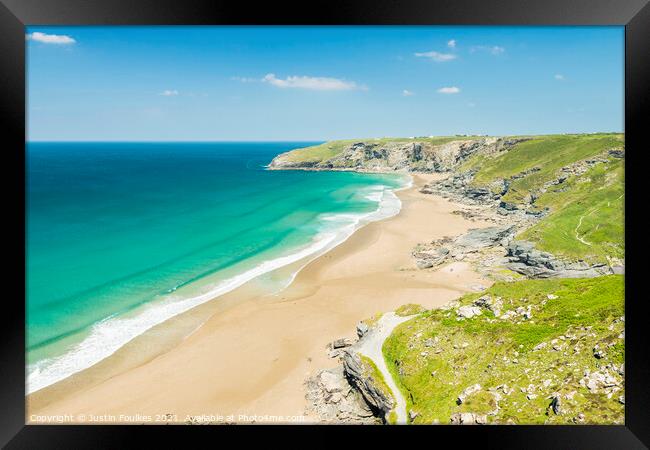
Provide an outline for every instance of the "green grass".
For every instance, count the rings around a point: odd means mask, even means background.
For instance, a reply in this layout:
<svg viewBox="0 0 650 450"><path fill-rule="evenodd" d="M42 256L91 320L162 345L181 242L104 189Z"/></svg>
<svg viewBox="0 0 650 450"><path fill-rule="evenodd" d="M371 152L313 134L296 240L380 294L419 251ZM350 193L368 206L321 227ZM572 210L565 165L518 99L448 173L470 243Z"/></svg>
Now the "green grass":
<svg viewBox="0 0 650 450"><path fill-rule="evenodd" d="M520 307L531 307L531 319L498 319L485 309L481 316L458 321L454 310L430 310L398 326L384 344L383 351L389 368L408 403L408 408L418 413L413 423L431 423L436 419L445 425L454 412L492 413L498 407L498 413L488 416L489 423L571 423L580 413L584 414L584 423L622 423L624 407L618 401L619 392L609 398L603 393L593 393L578 383L586 370L600 370L607 364L623 364L624 341L618 337L625 323L614 320L624 315L623 277L613 275L589 279L528 280L509 283L498 283L484 293L467 295L461 299L461 304L469 304L485 293L493 298L502 297L502 314ZM575 391L572 399L562 399L563 414L546 413L551 393L569 394ZM456 399L463 390L476 383L482 384L482 391L472 395L461 405L456 405ZM604 359L596 359L591 351L597 343L607 349ZM536 398L528 399L521 388L534 384ZM500 400L487 390L505 384L509 392L498 391ZM566 346L556 352L549 343L554 339ZM542 342L549 344L541 350L533 350Z"/></svg>
<svg viewBox="0 0 650 450"><path fill-rule="evenodd" d="M611 148L621 148L623 144L623 138L621 134L596 134L592 135L561 135L539 136L516 145L509 151L495 158L488 158L480 155L476 158L472 158L460 168L466 170L473 167L480 168L472 183L477 186L485 186L498 179L506 179L533 168L539 168L540 170L512 182L508 191L502 201L514 203L521 203L532 190L540 188L544 183L556 178L558 170L574 162L598 155Z"/></svg>
<svg viewBox="0 0 650 450"><path fill-rule="evenodd" d="M367 319L362 320L363 324L364 323L370 328L374 327L381 318L382 317L384 313L380 312Z"/></svg>
<svg viewBox="0 0 650 450"><path fill-rule="evenodd" d="M549 208L552 213L541 221L521 234L519 238L535 242L538 248L569 259L582 259L592 262L607 262L608 257L623 259L624 255L624 172L623 161L611 159L609 163L596 165L580 177L572 177L565 182L552 188L537 199L536 204L537 208Z"/></svg>
<svg viewBox="0 0 650 450"><path fill-rule="evenodd" d="M395 314L399 316L408 316L418 314L426 310L424 307L418 304L409 303L401 306L395 310Z"/></svg>
<svg viewBox="0 0 650 450"><path fill-rule="evenodd" d="M296 149L289 152L286 156L287 161L296 162L319 162L326 161L342 153L344 149L355 142L354 140L341 140L337 141L330 141L319 145Z"/></svg>
<svg viewBox="0 0 650 450"><path fill-rule="evenodd" d="M586 135L561 135L535 136L531 140L519 143L507 152L492 158L482 155L476 155L470 158L461 166L460 171L477 169L472 185L489 187L495 181L512 177L535 168L540 169L512 181L506 194L500 199L505 202L520 205L529 203L531 193L537 196L532 206L533 211L547 210L549 214L538 223L521 234L518 238L533 241L538 248L569 260L584 260L590 263L607 263L610 258L622 259L624 254L624 164L622 160L607 156L607 150L624 147L623 134L598 133ZM542 192L544 184L558 178L561 169L574 163L597 156L606 158L608 162L595 165L587 172L579 176L571 176L563 183L553 186Z"/></svg>

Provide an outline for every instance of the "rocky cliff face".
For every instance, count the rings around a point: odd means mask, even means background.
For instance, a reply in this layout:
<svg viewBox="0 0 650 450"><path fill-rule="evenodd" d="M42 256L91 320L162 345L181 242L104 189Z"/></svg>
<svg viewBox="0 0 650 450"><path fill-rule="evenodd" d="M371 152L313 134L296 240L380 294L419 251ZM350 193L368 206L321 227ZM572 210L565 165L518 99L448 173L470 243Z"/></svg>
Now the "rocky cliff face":
<svg viewBox="0 0 650 450"><path fill-rule="evenodd" d="M284 153L274 158L268 168L273 169L346 170L371 171L383 171L446 172L454 169L472 154L496 155L524 139L486 137L484 138L455 140L444 144L434 145L425 141L400 141L377 143L371 141L352 143L336 156L323 160L296 160L293 152Z"/></svg>
<svg viewBox="0 0 650 450"><path fill-rule="evenodd" d="M330 357L337 358L340 364L331 369L321 370L314 376L307 379L305 383L306 387L307 412L321 422L330 423L355 423L374 424L385 423L390 412L394 407L394 399L369 372L358 351L361 340L352 345L348 339L339 339L331 344L330 348L335 350L329 352ZM345 347L336 349L337 343L345 341ZM358 336L363 337L358 327ZM367 326L364 332L369 330Z"/></svg>

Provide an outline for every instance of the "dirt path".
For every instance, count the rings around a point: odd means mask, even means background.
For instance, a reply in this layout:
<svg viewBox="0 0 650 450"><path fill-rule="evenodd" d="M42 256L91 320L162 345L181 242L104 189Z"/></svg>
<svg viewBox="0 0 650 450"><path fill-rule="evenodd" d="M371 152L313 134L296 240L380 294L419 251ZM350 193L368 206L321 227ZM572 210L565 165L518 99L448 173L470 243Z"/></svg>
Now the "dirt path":
<svg viewBox="0 0 650 450"><path fill-rule="evenodd" d="M397 416L397 424L407 424L407 403L400 390L396 384L386 364L382 350L384 342L391 334L396 326L412 318L414 316L399 316L392 312L388 312L382 316L370 332L364 337L357 350L360 353L373 360L373 361L382 374L386 383L393 393L396 403L394 410Z"/></svg>
<svg viewBox="0 0 650 450"><path fill-rule="evenodd" d="M579 235L578 230L582 224L583 219L588 216L597 211L599 209L595 208L597 209L594 209L588 213L580 217L579 221L574 231L577 240L585 245L592 246L592 243L588 242L589 241L584 240L584 238Z"/></svg>

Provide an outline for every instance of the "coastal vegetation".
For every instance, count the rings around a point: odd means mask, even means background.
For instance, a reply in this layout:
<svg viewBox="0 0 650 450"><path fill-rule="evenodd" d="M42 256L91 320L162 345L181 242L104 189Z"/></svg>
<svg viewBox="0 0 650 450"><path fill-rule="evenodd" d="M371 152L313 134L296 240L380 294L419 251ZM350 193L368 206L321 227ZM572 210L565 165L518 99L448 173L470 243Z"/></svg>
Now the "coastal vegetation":
<svg viewBox="0 0 650 450"><path fill-rule="evenodd" d="M624 324L623 277L615 275L587 279L528 280L511 283L499 283L484 292L464 296L453 308L430 310L399 326L385 342L383 348L386 361L407 402L414 423L448 423L454 414L471 413L475 419L484 415L487 423L623 423L624 400L622 396L624 351L623 336ZM555 413L550 406L554 402L560 405ZM465 397L462 392L477 385Z"/></svg>
<svg viewBox="0 0 650 450"><path fill-rule="evenodd" d="M539 197L536 202L538 208L547 208L552 212L545 219L522 233L520 238L535 242L540 249L569 258L605 262L610 258L622 259L624 255L624 172L623 161L611 158L605 163L594 167L579 177L567 180L564 187L555 186Z"/></svg>
<svg viewBox="0 0 650 450"><path fill-rule="evenodd" d="M455 260L463 260L498 282L488 289L464 296L442 308L430 310L409 302L395 310L395 315L409 318L394 329L381 348L389 374L407 403L409 424L451 423L456 424L619 424L624 422L624 277L624 142L623 134L597 133L569 135L442 138L438 139L338 141L330 145L330 154L314 147L288 153L278 160L275 168L320 168L373 171L449 172L447 179L426 185L420 192L439 195L472 207L458 212L467 218L491 221L496 226L471 230L467 234L420 244L412 251L419 270L431 270ZM381 318L381 314L360 323L360 344ZM310 156L312 164L301 167L296 158Z"/></svg>
<svg viewBox="0 0 650 450"><path fill-rule="evenodd" d="M405 304L396 309L395 312L398 316L408 316L420 313L424 311L424 309L421 305L411 303Z"/></svg>
<svg viewBox="0 0 650 450"><path fill-rule="evenodd" d="M477 170L472 183L476 187L494 186L501 180L508 180L508 189L500 201L513 206L530 205L532 211L547 211L551 213L536 225L523 232L520 237L536 243L539 249L570 258L606 262L608 257L622 258L624 254L623 225L624 163L616 151L623 149L623 136L619 134L595 134L591 135L565 135L539 136L518 144L509 151L495 158L487 158L481 155L470 157L459 170Z"/></svg>

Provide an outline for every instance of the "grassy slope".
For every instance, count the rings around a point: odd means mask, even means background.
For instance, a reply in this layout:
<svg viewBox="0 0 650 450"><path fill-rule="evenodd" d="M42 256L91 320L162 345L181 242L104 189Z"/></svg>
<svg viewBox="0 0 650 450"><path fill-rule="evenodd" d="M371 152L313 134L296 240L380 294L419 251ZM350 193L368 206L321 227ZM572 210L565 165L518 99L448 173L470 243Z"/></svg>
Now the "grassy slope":
<svg viewBox="0 0 650 450"><path fill-rule="evenodd" d="M488 295L503 297L503 312L522 306L532 308L532 318L528 320L517 319L507 320L495 319L490 311L468 320L457 321L454 310L431 310L399 326L385 343L383 350L388 366L409 403L409 408L418 413L414 423L430 423L435 420L446 423L454 412L470 412L485 414L496 409L495 397L486 390L506 383L509 393L500 392L499 411L495 416L488 416L488 421L496 423L570 423L580 413L584 414L584 423L623 423L624 407L618 401L619 392L609 398L603 393L593 393L578 384L586 368L593 371L610 363L620 366L623 362L624 344L619 337L625 322L615 322L624 312L623 277L613 275L590 279L529 280L495 285L487 291ZM555 392L564 394L576 391L572 399L562 399L562 415L546 414L550 395ZM459 407L454 400L467 387L479 382L484 390L471 396ZM551 341L565 335L571 339L557 341L563 346L560 351L555 351L550 344L542 350L533 350L537 344ZM591 352L596 342L607 349L604 359L596 359ZM535 385L535 398L528 400L520 388ZM470 304L483 293L468 295L461 299L461 304ZM424 341L438 337L438 342L428 348ZM547 294L557 295L558 299L548 299ZM580 327L592 327L586 331Z"/></svg>
<svg viewBox="0 0 650 450"><path fill-rule="evenodd" d="M610 163L597 165L581 177L569 179L562 185L555 186L539 198L536 203L540 207L548 207L553 212L537 224L521 234L520 238L535 242L539 248L570 259L584 259L590 262L606 262L607 257L624 258L624 169L622 160L610 160Z"/></svg>
<svg viewBox="0 0 650 450"><path fill-rule="evenodd" d="M523 233L520 237L535 242L538 248L571 259L584 259L591 262L606 262L607 257L623 258L624 248L623 220L624 192L623 161L609 157L609 162L595 167L580 177L571 177L564 183L553 187L539 197L534 204L536 209L550 208L551 214L534 227ZM540 136L519 144L509 151L495 158L488 158L478 155L465 162L460 170L479 169L473 181L473 185L486 186L497 179L506 179L535 167L541 169L512 182L508 191L502 200L509 203L522 204L531 191L539 190L546 182L556 179L562 167L602 154L609 149L623 147L623 134L593 134L589 135L562 135Z"/></svg>
<svg viewBox="0 0 650 450"><path fill-rule="evenodd" d="M624 406L618 401L619 392L608 398L605 393L594 393L578 383L586 370L597 370L608 364L619 366L623 363L624 343L620 336L625 324L615 320L623 315L624 294L622 276L609 276L590 279L568 280L529 280L496 284L486 292L493 297L503 297L504 311L532 306L532 320L498 320L489 312L468 320L457 321L455 311L435 310L426 312L398 327L384 345L384 353L389 369L409 402L409 408L418 413L414 423L448 422L454 412L489 414L498 406L494 395L486 390L506 383L508 389L499 391L498 412L487 419L492 423L573 423L580 413L584 414L584 423L623 423ZM565 182L551 187L539 195L534 204L535 209L550 209L549 214L518 237L535 242L538 248L572 259L603 262L609 257L624 258L624 161L609 157L607 163L597 164L582 175L569 177ZM546 182L556 179L562 167L605 153L608 149L624 147L621 134L567 135L533 137L494 159L477 155L465 162L460 170L479 169L473 181L478 186L488 186L494 181L513 176L537 166L540 170L513 181L503 201L522 204L530 192L538 191ZM551 394L558 392L563 395L576 391L572 398L562 397L562 415L556 415L548 410ZM455 400L463 390L476 383L484 388L459 406ZM592 350L596 344L607 349L605 359L595 359ZM469 295L461 299L461 304L470 304L483 293ZM530 400L522 388L534 387ZM557 352L551 343L555 338L562 347ZM544 349L533 350L542 341L548 344ZM437 338L438 342L426 346L424 341ZM558 299L548 299L549 294L557 295Z"/></svg>
<svg viewBox="0 0 650 450"><path fill-rule="evenodd" d="M326 161L338 155L348 146L355 142L354 140L339 140L337 141L331 141L318 145L293 150L286 155L287 161L296 162L319 162Z"/></svg>
<svg viewBox="0 0 650 450"><path fill-rule="evenodd" d="M474 185L486 185L497 179L509 178L536 166L540 170L520 179L513 181L508 192L502 200L514 203L521 203L527 194L533 189L541 187L544 183L557 177L557 173L561 168L574 162L598 155L611 148L622 148L622 135L614 134L596 134L592 135L561 135L539 136L516 145L513 149L495 158L490 159L482 158L470 158L460 170L476 167L480 168L474 179Z"/></svg>
<svg viewBox="0 0 650 450"><path fill-rule="evenodd" d="M329 141L322 144L293 150L286 155L286 160L292 162L324 162L337 156L345 150L350 145L358 142L373 143L380 145L384 145L388 143L406 143L415 142L428 143L432 145L441 145L456 140L472 139L474 137L465 136L460 137L435 137L431 138L427 137L409 138L381 138L359 139L341 140Z"/></svg>

